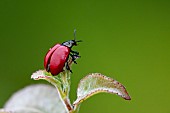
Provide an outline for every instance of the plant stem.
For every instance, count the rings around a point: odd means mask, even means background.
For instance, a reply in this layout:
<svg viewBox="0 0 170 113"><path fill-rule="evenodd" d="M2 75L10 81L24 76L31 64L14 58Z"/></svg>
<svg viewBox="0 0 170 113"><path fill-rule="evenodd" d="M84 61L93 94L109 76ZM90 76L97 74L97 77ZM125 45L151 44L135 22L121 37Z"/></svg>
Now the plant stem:
<svg viewBox="0 0 170 113"><path fill-rule="evenodd" d="M63 85L63 90L62 91L64 92L60 92L65 94L65 97L62 98L63 101L69 113L73 113L74 111L73 107L70 102L69 95L71 82L70 84L70 72L68 71L63 71L65 72L61 73L60 77L61 76L62 83Z"/></svg>
<svg viewBox="0 0 170 113"><path fill-rule="evenodd" d="M71 104L69 99L67 97L66 99L65 97L64 102L69 112L70 113L72 113L73 109L72 105Z"/></svg>

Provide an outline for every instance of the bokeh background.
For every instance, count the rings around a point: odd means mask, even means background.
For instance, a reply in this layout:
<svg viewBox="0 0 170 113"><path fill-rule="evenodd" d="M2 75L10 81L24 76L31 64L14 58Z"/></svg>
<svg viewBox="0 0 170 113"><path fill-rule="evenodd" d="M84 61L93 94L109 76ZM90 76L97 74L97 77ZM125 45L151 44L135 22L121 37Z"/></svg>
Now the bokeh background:
<svg viewBox="0 0 170 113"><path fill-rule="evenodd" d="M78 47L74 47L74 49L79 51L82 57L77 61L78 65L73 65L72 70L73 70L71 92L70 96L72 101L76 99L76 89L80 79L89 73L94 72L99 72L116 79L125 85L132 98L132 101L126 101L116 95L106 94L102 94L96 95L83 103L80 110L80 113L170 113L170 81L170 2L167 0L113 0L107 0L103 1L95 0L86 0L81 1L77 0L68 1L64 0L13 0L0 0L0 67L0 107L3 107L4 104L12 94L19 89L30 84L40 83L43 81L34 81L30 79L30 75L35 71L43 68L43 62L44 56L50 47L57 43L73 39L73 31L75 27L77 30L77 39L84 40Z"/></svg>

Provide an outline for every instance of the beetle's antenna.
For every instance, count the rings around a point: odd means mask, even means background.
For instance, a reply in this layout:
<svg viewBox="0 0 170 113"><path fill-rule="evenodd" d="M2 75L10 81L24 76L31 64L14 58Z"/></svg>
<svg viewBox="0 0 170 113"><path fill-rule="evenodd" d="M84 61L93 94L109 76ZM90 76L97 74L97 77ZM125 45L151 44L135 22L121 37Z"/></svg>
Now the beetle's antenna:
<svg viewBox="0 0 170 113"><path fill-rule="evenodd" d="M76 40L76 29L74 29L74 40Z"/></svg>
<svg viewBox="0 0 170 113"><path fill-rule="evenodd" d="M82 40L80 40L76 41L76 29L74 29L74 41L78 42L82 42Z"/></svg>
<svg viewBox="0 0 170 113"><path fill-rule="evenodd" d="M74 40L76 40L76 29L74 29Z"/></svg>

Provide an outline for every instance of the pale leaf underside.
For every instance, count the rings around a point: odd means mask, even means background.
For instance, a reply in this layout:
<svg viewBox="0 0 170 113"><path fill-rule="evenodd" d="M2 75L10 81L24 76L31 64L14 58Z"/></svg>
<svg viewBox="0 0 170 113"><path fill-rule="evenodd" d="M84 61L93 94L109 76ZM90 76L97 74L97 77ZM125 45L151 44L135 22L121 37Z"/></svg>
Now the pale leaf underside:
<svg viewBox="0 0 170 113"><path fill-rule="evenodd" d="M76 105L82 102L93 95L99 93L104 92L113 94L117 94L118 95L126 100L131 100L130 95L129 97L128 93L123 85L117 81L113 79L103 75L99 73L94 73L90 74L83 78L80 82L78 86L77 93L77 98L75 102L74 101L74 105Z"/></svg>
<svg viewBox="0 0 170 113"><path fill-rule="evenodd" d="M40 84L34 84L36 85L31 85L24 88L20 90L13 94L11 98L8 100L4 106L4 109L0 109L0 113L67 113L67 109L65 109L65 107L61 100L59 95L55 88L50 85Z"/></svg>
<svg viewBox="0 0 170 113"><path fill-rule="evenodd" d="M42 80L40 79L48 81L49 82L55 86L57 87L60 83L60 81L58 80L53 76L49 73L44 70L39 70L35 72L31 75L31 77L32 79L37 80Z"/></svg>
<svg viewBox="0 0 170 113"><path fill-rule="evenodd" d="M46 72L43 70L39 70L35 72L31 75L31 77L32 79L36 80L43 79L47 79L45 78L49 77L44 74Z"/></svg>

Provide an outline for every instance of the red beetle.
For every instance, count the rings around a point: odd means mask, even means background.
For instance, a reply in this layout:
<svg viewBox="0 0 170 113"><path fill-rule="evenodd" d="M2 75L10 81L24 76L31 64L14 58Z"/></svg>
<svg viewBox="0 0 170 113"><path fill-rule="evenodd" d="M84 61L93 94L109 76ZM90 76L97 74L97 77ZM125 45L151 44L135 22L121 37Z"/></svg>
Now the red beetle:
<svg viewBox="0 0 170 113"><path fill-rule="evenodd" d="M77 42L81 42L81 40L77 41L75 39L75 35L76 31L74 31L74 40L70 40L62 43L63 44L57 44L51 48L50 49L47 53L44 59L44 66L47 72L51 72L52 75L57 75L61 72L63 71L64 66L66 66L66 69L70 71L71 72L72 72L68 64L68 62L69 54L72 58L72 61L77 64L75 60L79 57L79 52L77 52L70 49L74 46L77 46Z"/></svg>

